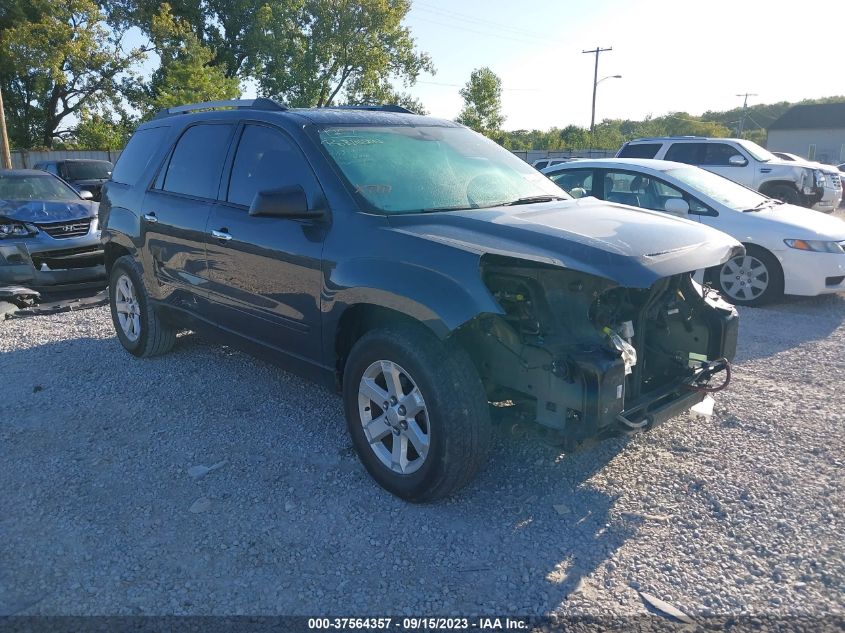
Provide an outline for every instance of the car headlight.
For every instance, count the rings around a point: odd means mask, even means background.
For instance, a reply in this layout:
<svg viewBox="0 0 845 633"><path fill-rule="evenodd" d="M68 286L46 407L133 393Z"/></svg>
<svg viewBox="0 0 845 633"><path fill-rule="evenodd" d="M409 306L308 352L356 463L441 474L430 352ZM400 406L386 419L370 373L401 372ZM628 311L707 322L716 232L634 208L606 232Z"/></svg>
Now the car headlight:
<svg viewBox="0 0 845 633"><path fill-rule="evenodd" d="M813 240L793 239L785 239L784 242L788 247L800 250L816 252L821 252L841 254L845 253L845 249L842 242Z"/></svg>
<svg viewBox="0 0 845 633"><path fill-rule="evenodd" d="M0 221L0 239L27 237L37 234L38 230L36 227L23 223L3 221Z"/></svg>

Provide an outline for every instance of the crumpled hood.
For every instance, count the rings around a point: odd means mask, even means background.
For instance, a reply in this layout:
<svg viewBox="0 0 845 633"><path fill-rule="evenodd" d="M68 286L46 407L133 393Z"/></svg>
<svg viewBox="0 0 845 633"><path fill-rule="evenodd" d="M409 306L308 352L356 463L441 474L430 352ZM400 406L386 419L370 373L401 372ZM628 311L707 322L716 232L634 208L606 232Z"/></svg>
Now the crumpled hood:
<svg viewBox="0 0 845 633"><path fill-rule="evenodd" d="M23 222L37 223L47 223L67 221L95 217L98 204L81 200L68 202L64 201L0 200L0 217Z"/></svg>
<svg viewBox="0 0 845 633"><path fill-rule="evenodd" d="M646 288L661 278L721 264L742 251L741 244L726 234L698 223L656 212L601 201L593 198L521 206L423 214L389 216L390 230L445 244L481 255L494 254L561 266L610 279L624 286Z"/></svg>
<svg viewBox="0 0 845 633"><path fill-rule="evenodd" d="M750 219L755 218L765 219L771 222L776 222L780 225L784 239L805 239L838 241L845 240L845 221L839 218L799 206L786 204L781 204L759 211L743 213Z"/></svg>

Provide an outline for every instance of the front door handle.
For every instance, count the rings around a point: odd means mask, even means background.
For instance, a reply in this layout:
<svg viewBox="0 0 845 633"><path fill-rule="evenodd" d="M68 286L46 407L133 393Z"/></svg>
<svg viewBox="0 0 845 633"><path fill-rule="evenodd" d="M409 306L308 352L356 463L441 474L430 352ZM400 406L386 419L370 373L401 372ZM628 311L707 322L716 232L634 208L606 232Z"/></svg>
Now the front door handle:
<svg viewBox="0 0 845 633"><path fill-rule="evenodd" d="M151 213L144 214L143 219L149 223L156 223L159 221L158 220L155 213L153 212L149 212Z"/></svg>
<svg viewBox="0 0 845 633"><path fill-rule="evenodd" d="M220 230L212 230L211 235L217 239L224 241L228 241L232 239L232 235L228 233L226 229Z"/></svg>

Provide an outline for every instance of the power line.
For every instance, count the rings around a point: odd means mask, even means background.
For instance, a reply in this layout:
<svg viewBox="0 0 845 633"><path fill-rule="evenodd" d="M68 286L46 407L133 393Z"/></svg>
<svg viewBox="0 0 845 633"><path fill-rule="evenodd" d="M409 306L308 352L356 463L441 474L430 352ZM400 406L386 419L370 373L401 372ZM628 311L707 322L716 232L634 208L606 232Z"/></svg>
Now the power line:
<svg viewBox="0 0 845 633"><path fill-rule="evenodd" d="M747 102L749 96L759 96L755 93L749 93L745 93L737 94L736 97L744 97L743 105L739 124L738 135L741 139L744 129L744 125L747 112Z"/></svg>
<svg viewBox="0 0 845 633"><path fill-rule="evenodd" d="M489 31L483 31L460 25L453 24L446 22L442 22L424 17L417 16L415 19L445 27L495 38L500 39L504 39L524 44L536 43L537 38L528 39L517 36L506 35Z"/></svg>
<svg viewBox="0 0 845 633"><path fill-rule="evenodd" d="M596 95L598 82L598 66L600 53L610 51L612 51L612 47L602 48L597 46L595 49L582 51L583 54L595 54L595 61L594 78L592 98L592 104L591 125L590 127L591 137L594 132L595 124Z"/></svg>
<svg viewBox="0 0 845 633"><path fill-rule="evenodd" d="M505 31L513 35L529 38L534 40L541 39L557 42L557 40L539 35L533 29L525 29L508 25L498 22L436 6L423 2L415 1L412 6L420 11L423 11L451 19L462 21L479 27L492 28Z"/></svg>

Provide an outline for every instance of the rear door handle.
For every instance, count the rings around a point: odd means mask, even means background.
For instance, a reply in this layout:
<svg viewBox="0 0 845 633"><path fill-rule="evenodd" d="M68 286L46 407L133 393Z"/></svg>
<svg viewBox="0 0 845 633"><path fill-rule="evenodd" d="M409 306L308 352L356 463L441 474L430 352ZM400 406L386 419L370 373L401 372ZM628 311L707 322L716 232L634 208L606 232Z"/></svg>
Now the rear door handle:
<svg viewBox="0 0 845 633"><path fill-rule="evenodd" d="M149 223L156 223L159 221L158 220L155 213L151 211L151 213L144 214L143 219Z"/></svg>
<svg viewBox="0 0 845 633"><path fill-rule="evenodd" d="M232 235L228 233L225 229L220 230L212 230L211 235L217 239L224 241L228 241L232 239Z"/></svg>

